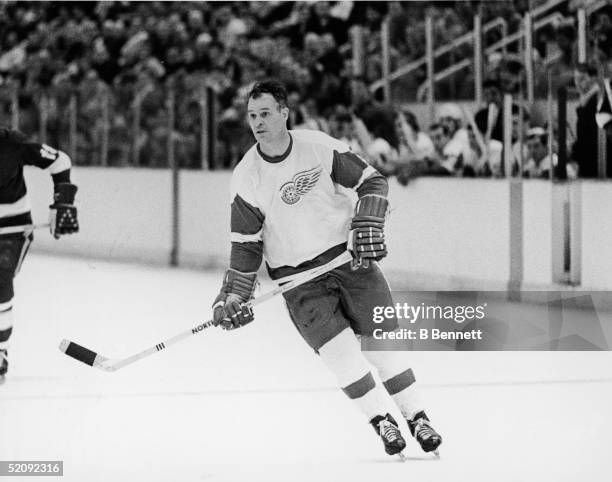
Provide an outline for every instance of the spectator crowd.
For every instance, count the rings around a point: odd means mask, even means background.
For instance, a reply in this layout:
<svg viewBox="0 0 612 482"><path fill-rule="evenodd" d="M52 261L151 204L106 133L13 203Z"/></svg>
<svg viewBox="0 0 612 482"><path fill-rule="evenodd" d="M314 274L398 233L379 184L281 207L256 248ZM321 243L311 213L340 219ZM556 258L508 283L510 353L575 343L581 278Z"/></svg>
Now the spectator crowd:
<svg viewBox="0 0 612 482"><path fill-rule="evenodd" d="M508 170L535 177L545 177L556 160L548 154L548 131L543 125L531 125L530 112L518 104L513 107L513 167L504 168L501 130L503 92L518 93L524 70L516 52L494 53L487 60L485 91L486 108L472 115L455 104L439 105L436 122L423 131L414 113L382 104L367 87L381 77L381 21L387 17L393 69L425 55L425 13L434 11L436 45L442 45L471 30L475 8L480 5L484 22L500 17L506 20L510 33L520 27L523 12L547 0L485 2L108 2L34 2L8 1L0 3L0 116L7 124L17 104L20 130L65 149L71 129L71 99L76 97L76 164L101 165L104 139L108 139L106 165L167 167L168 91L176 92L173 136L179 165L188 168L202 167L203 105L207 90L214 93L216 112L207 111L217 131L213 167L228 168L233 166L253 141L245 122L244 94L253 80L275 76L289 87L293 128L317 128L344 139L386 173L406 182L417 175L501 176ZM537 33L534 57L554 59L555 81L573 84L577 75L575 26L565 24ZM609 61L612 24L607 11L593 20L597 61L603 65ZM399 99L413 102L426 74L424 66L393 85ZM436 98L465 98L473 96L472 83L466 78L462 81L441 82L437 87ZM351 48L351 28L359 24L363 32L364 50L362 72L356 77ZM469 43L437 60L437 69L473 54ZM575 87L586 110L593 85ZM501 40L499 29L486 33L485 46ZM563 7L568 15L581 5L579 0L572 0ZM575 158L570 173L587 172ZM545 146L546 156L542 157L540 146Z"/></svg>

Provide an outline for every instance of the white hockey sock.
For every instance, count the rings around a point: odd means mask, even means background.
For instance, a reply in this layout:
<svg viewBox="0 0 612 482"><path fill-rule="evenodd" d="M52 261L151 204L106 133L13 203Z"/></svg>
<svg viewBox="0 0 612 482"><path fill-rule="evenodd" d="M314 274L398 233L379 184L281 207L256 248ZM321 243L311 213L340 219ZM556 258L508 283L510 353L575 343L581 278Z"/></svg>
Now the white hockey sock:
<svg viewBox="0 0 612 482"><path fill-rule="evenodd" d="M0 349L8 349L9 339L12 333L13 321L14 321L12 307L12 300L4 303L0 303Z"/></svg>
<svg viewBox="0 0 612 482"><path fill-rule="evenodd" d="M413 418L415 414L423 410L423 406L419 396L418 391L415 385L416 381L412 369L407 368L406 353L402 352L388 351L364 352L366 357L378 370L381 378L387 391L392 397L395 403L404 417L409 420Z"/></svg>
<svg viewBox="0 0 612 482"><path fill-rule="evenodd" d="M351 329L346 329L319 349L319 354L322 360L335 375L340 386L348 397L353 400L369 420L378 415L385 415L391 411L394 402L382 385L376 383L371 372L371 367L361 351L359 342Z"/></svg>

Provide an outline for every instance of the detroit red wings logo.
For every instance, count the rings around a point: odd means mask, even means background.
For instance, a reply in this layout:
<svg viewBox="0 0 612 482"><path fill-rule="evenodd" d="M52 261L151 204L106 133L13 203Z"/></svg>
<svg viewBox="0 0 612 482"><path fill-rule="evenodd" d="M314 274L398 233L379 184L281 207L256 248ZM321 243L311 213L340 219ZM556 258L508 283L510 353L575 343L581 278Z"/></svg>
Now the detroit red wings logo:
<svg viewBox="0 0 612 482"><path fill-rule="evenodd" d="M315 186L321 175L322 169L320 166L310 170L297 173L293 178L293 180L284 184L280 190L282 200L287 204L292 205L296 203Z"/></svg>

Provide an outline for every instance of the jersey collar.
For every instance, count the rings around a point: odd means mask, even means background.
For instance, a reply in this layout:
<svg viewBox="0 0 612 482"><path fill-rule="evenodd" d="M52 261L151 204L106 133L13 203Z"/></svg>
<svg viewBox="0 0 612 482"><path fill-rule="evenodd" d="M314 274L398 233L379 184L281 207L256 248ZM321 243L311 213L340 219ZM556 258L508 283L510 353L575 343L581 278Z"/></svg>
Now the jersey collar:
<svg viewBox="0 0 612 482"><path fill-rule="evenodd" d="M259 143L257 145L257 150L260 156L266 161L270 163L277 163L281 162L286 159L289 155L292 149L293 141L291 134L289 134L290 138L290 143L287 149L283 154L276 156L269 156L261 151Z"/></svg>

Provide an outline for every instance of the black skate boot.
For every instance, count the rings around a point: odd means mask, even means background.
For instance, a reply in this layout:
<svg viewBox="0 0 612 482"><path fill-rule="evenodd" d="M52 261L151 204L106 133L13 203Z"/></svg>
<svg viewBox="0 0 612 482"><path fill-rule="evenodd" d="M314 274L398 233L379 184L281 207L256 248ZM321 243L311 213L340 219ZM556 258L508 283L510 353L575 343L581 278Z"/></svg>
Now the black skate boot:
<svg viewBox="0 0 612 482"><path fill-rule="evenodd" d="M4 383L6 374L8 370L8 357L7 350L0 350L0 385Z"/></svg>
<svg viewBox="0 0 612 482"><path fill-rule="evenodd" d="M433 452L438 455L437 449L442 442L442 437L432 428L428 418L423 410L415 415L413 419L407 421L411 433L416 439L425 452Z"/></svg>
<svg viewBox="0 0 612 482"><path fill-rule="evenodd" d="M406 447L406 443L393 417L389 413L385 416L377 416L370 421L375 430L380 436L384 444L386 453L390 455L398 454Z"/></svg>

